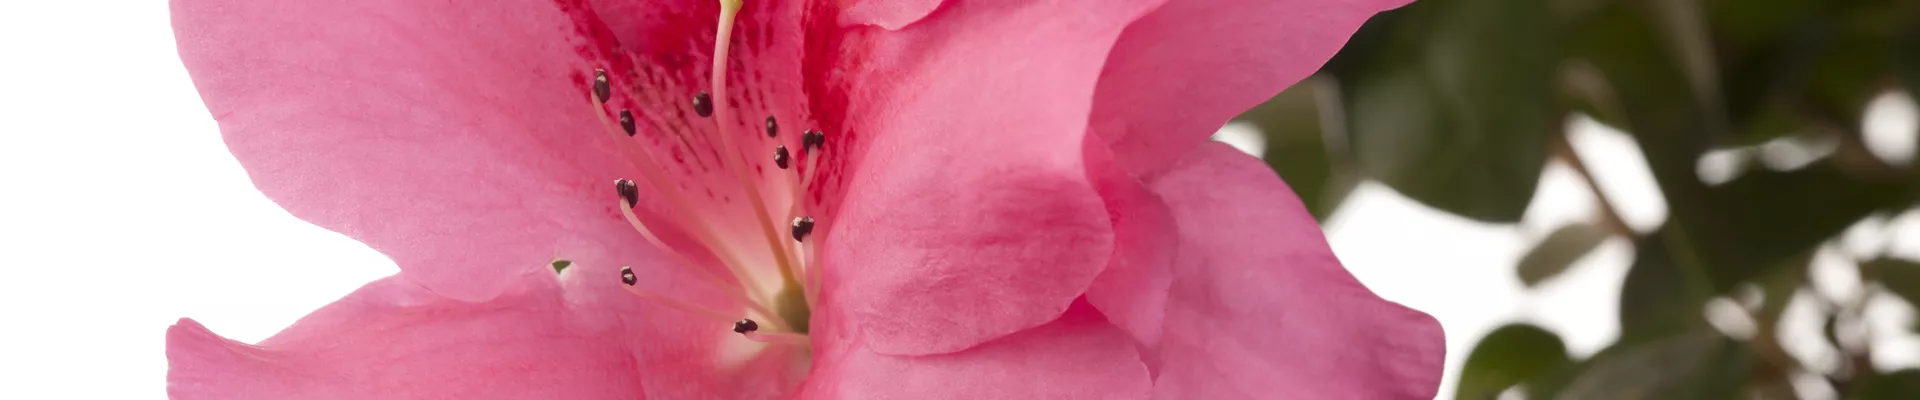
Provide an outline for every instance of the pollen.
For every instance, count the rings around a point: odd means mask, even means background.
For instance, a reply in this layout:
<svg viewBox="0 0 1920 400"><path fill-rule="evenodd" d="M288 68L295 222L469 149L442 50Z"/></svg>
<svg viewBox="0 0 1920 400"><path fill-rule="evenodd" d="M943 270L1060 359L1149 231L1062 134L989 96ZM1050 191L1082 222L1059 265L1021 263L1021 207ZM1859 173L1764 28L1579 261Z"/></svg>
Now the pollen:
<svg viewBox="0 0 1920 400"><path fill-rule="evenodd" d="M809 216L800 216L793 219L791 225L791 234L795 241L803 241L812 231L815 223L814 219Z"/></svg>
<svg viewBox="0 0 1920 400"><path fill-rule="evenodd" d="M712 116L714 111L711 96L708 92L702 91L695 95L692 101L692 107L697 115L704 118Z"/></svg>
<svg viewBox="0 0 1920 400"><path fill-rule="evenodd" d="M751 319L741 319L741 320L734 322L732 328L733 332L738 333L745 333L758 331L759 328L758 323Z"/></svg>
<svg viewBox="0 0 1920 400"><path fill-rule="evenodd" d="M594 82L592 86L592 90L595 97L602 103L608 101L611 95L611 86L605 71L601 69L595 69L595 75Z"/></svg>

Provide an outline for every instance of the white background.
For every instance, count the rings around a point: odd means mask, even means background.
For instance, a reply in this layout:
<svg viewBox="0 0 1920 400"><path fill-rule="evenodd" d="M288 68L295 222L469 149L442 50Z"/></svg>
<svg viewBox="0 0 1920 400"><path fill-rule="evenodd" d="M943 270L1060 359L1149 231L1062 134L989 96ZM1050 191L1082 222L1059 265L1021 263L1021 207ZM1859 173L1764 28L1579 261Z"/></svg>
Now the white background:
<svg viewBox="0 0 1920 400"><path fill-rule="evenodd" d="M258 193L226 150L175 54L164 1L7 1L0 4L0 272L0 399L164 399L164 330L178 318L191 316L223 335L250 342L265 338L295 319L368 281L397 271L390 261L355 241L294 219ZM1475 223L1425 208L1377 184L1363 184L1326 226L1332 245L1352 271L1378 294L1437 316L1447 329L1450 375L1481 334L1507 321L1532 321L1562 334L1576 355L1590 354L1614 338L1616 293L1633 252L1627 243L1614 238L1562 277L1529 292L1515 279L1510 267L1537 238L1564 222L1588 218L1594 200L1569 168L1550 165L1526 219L1516 227ZM1666 211L1630 138L1586 122L1575 120L1575 142L1629 222L1642 230L1660 225ZM1822 295L1846 296L1862 290L1841 266L1848 251L1892 243L1911 258L1920 251L1920 218L1911 213L1888 224L1885 217L1861 225L1826 251L1814 277ZM1912 100L1890 95L1872 142L1885 154L1913 154ZM1880 334L1877 358L1892 366L1920 364L1920 345L1910 337ZM1910 306L1880 298L1871 311L1873 332L1895 332L1914 318ZM1817 364L1835 354L1819 342L1817 326L1785 332L1791 352ZM1230 142L1245 142L1249 128L1231 124L1221 135ZM1810 380L1801 393L1817 397L1827 392ZM1775 150L1777 158L1797 155L1789 145ZM1703 162L1703 176L1726 167ZM1451 374L1441 396L1451 397ZM1737 318L1722 324L1739 331Z"/></svg>

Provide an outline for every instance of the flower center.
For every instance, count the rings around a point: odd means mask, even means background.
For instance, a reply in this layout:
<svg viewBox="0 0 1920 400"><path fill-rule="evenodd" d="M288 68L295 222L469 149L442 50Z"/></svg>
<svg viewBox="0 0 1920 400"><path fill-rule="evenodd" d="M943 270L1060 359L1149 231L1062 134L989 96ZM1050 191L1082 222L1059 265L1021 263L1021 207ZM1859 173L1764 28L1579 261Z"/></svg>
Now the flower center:
<svg viewBox="0 0 1920 400"><path fill-rule="evenodd" d="M780 117L765 115L766 142L748 137L736 138L727 87L728 52L735 18L741 8L740 0L721 0L709 90L690 94L687 104L698 117L687 124L711 123L714 127L706 141L714 145L721 172L719 185L736 185L746 202L718 211L711 204L696 204L681 186L672 181L650 150L634 140L639 130L632 110L621 108L610 121L614 86L605 70L594 70L590 99L605 131L638 174L638 180L619 179L614 184L620 210L630 224L653 245L672 257L669 263L683 267L714 288L728 294L729 304L698 304L663 296L636 286L641 279L631 267L622 267L620 278L629 291L642 298L714 320L716 329L730 329L753 341L806 346L811 309L818 297L821 275L814 232L816 222L803 195L814 180L826 134L810 128L797 137L781 137ZM699 246L692 251L704 251L725 267L728 277L701 266L690 254L667 244L634 211L639 202L640 185L646 185L675 215L679 231L688 233ZM741 239L737 232L724 230L719 219L751 215L754 238ZM769 183L754 178L767 171L781 175ZM789 151L788 144L796 145L799 152ZM736 146L736 139L743 140L747 146ZM782 211L768 204L786 205ZM750 264L747 260L767 260Z"/></svg>

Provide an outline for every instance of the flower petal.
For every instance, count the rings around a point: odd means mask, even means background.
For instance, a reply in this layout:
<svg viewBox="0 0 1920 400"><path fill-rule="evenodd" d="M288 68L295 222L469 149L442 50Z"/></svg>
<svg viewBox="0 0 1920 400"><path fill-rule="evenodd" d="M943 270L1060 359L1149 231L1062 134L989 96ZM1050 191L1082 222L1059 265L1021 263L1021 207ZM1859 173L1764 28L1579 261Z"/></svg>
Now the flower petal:
<svg viewBox="0 0 1920 400"><path fill-rule="evenodd" d="M730 323L644 299L628 291L619 280L618 266L575 265L562 274L560 281L570 303L601 316L621 322L622 337L630 338L638 370L634 377L645 390L647 397L666 399L752 399L777 398L792 391L805 376L804 350L796 347L753 342L730 330ZM657 263L631 266L637 277L636 286L653 294L727 313L735 313L732 319L749 316L741 302L730 302L731 297L715 290L685 269Z"/></svg>
<svg viewBox="0 0 1920 400"><path fill-rule="evenodd" d="M1144 174L1164 167L1213 134L1224 121L1260 103L1315 71L1339 50L1358 27L1376 12L1406 4L1412 0L1172 0L1126 29L1102 72L1091 125L1112 144L1115 152L1132 172Z"/></svg>
<svg viewBox="0 0 1920 400"><path fill-rule="evenodd" d="M441 297L397 276L379 280L310 315L256 347L221 338L194 321L183 319L167 331L169 396L174 399L438 399L503 398L642 399L634 359L624 337L600 316L581 312L565 305L551 276L529 276L498 297L474 304Z"/></svg>
<svg viewBox="0 0 1920 400"><path fill-rule="evenodd" d="M1444 348L1442 327L1428 315L1378 298L1345 271L1328 247L1317 224L1298 200L1263 162L1218 143L1203 144L1149 184L1172 209L1185 240L1166 314L1156 398L1179 399L1218 398L1315 398L1426 399L1433 398L1441 377Z"/></svg>
<svg viewBox="0 0 1920 400"><path fill-rule="evenodd" d="M870 28L853 32L841 42L864 59L844 72L867 87L854 89L844 130L867 141L849 180L838 220L828 220L823 254L828 290L835 292L876 353L913 355L952 352L1057 318L1105 266L1112 246L1111 227L1082 165L1081 146L1096 72L1120 29L1155 2L1149 1L952 1L931 16L896 32Z"/></svg>
<svg viewBox="0 0 1920 400"><path fill-rule="evenodd" d="M841 17L841 24L869 24L890 30L896 30L922 19L942 4L943 0L842 0L845 9Z"/></svg>
<svg viewBox="0 0 1920 400"><path fill-rule="evenodd" d="M1120 168L1105 144L1097 137L1089 137L1086 146L1087 170L1101 194L1114 230L1115 244L1109 264L1088 289L1085 298L1117 325L1129 332L1143 346L1142 355L1149 360L1149 366L1156 365L1157 350L1169 288L1172 282L1173 260L1180 239L1178 230L1166 205L1141 182Z"/></svg>
<svg viewBox="0 0 1920 400"><path fill-rule="evenodd" d="M1055 322L1007 336L958 353L922 356L889 356L858 347L825 349L799 399L1147 399L1151 381L1125 333L1106 323L1092 307L1079 303Z"/></svg>
<svg viewBox="0 0 1920 400"><path fill-rule="evenodd" d="M242 0L175 0L171 6L181 57L231 149L261 191L300 218L353 237L394 258L406 276L438 293L472 301L489 298L521 273L537 270L553 256L607 241L643 243L619 216L610 182L623 169L586 100L593 59L604 45L580 33L589 31L551 2L435 2L368 0L294 1ZM620 264L614 259L575 259L583 263Z"/></svg>

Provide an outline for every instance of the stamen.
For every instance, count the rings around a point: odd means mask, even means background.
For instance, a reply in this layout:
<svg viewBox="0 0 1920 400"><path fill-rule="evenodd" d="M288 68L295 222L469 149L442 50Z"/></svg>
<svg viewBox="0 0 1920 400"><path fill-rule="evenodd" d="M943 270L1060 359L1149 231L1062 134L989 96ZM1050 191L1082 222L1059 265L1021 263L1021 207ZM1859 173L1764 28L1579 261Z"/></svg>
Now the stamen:
<svg viewBox="0 0 1920 400"><path fill-rule="evenodd" d="M769 115L766 120L766 131L769 138L773 138L777 137L778 127L775 118L776 117Z"/></svg>
<svg viewBox="0 0 1920 400"><path fill-rule="evenodd" d="M788 242L795 257L798 279L806 305L811 309L816 303L818 285L814 283L819 275L811 242ZM799 174L784 174L784 183L788 186L791 203L787 215L792 216L804 216L808 214L805 187ZM805 163L807 169L803 173L810 176L817 166L819 157L807 155ZM817 135L816 131L808 130L802 134L803 143L806 137ZM785 150L782 145L778 150Z"/></svg>
<svg viewBox="0 0 1920 400"><path fill-rule="evenodd" d="M599 101L603 103L609 100L611 93L611 87L607 75L603 69L596 69L594 82L592 87L593 93Z"/></svg>
<svg viewBox="0 0 1920 400"><path fill-rule="evenodd" d="M802 137L803 147L803 153L806 157L804 176L800 177L800 187L811 187L812 182L818 174L817 171L819 156L815 153L823 148L825 139L824 132L817 130L810 130Z"/></svg>
<svg viewBox="0 0 1920 400"><path fill-rule="evenodd" d="M697 115L701 117L710 117L714 111L711 97L709 93L702 91L697 94L692 101L692 105Z"/></svg>
<svg viewBox="0 0 1920 400"><path fill-rule="evenodd" d="M619 120L620 125L629 137L635 136L637 132L634 119L630 111L624 109L620 111Z"/></svg>
<svg viewBox="0 0 1920 400"><path fill-rule="evenodd" d="M613 129L605 113L595 106L594 113L608 136L625 155L630 167L642 174L657 193L665 195L671 208L683 210L696 210L680 191L676 187L666 184L665 178L659 175L662 170L649 154L632 141L619 138ZM721 258L721 262L750 292L756 295L764 292L757 281L753 280L740 269L745 266L723 242L718 241L713 227L696 218L687 227L709 251Z"/></svg>
<svg viewBox="0 0 1920 400"><path fill-rule="evenodd" d="M806 287L812 288L814 296L808 299L810 307L818 303L817 298L819 296L818 292L823 284L824 278L824 271L817 271L820 265L816 242L808 241L800 242L802 251L804 251L804 260L808 266L809 281Z"/></svg>
<svg viewBox="0 0 1920 400"><path fill-rule="evenodd" d="M727 86L728 60L734 23L742 4L741 0L719 0L721 8L717 25L710 77L710 87L715 97L709 98L705 91L696 97L696 108L705 103L706 111L713 112L716 125L715 133L722 148L729 149L730 154L722 159L722 164L731 171L749 201L749 210L758 222L762 235L778 266L783 282L797 282L792 255L778 238L768 207L757 185L749 180L746 157L743 148L735 146L729 131L733 120L728 118L727 97L729 92ZM716 104L722 105L717 109L712 108Z"/></svg>
<svg viewBox="0 0 1920 400"><path fill-rule="evenodd" d="M633 207L637 204L638 190L636 184L632 181L627 179L616 179L616 191L626 207Z"/></svg>
<svg viewBox="0 0 1920 400"><path fill-rule="evenodd" d="M636 287L637 278L629 266L623 266L621 270L622 280L629 292L644 299L655 301L673 308L719 321L723 323L732 319L726 313L713 309L692 304L658 295Z"/></svg>
<svg viewBox="0 0 1920 400"><path fill-rule="evenodd" d="M808 336L800 334L789 333L747 332L742 335L753 341L772 344L781 344L802 346L811 344Z"/></svg>
<svg viewBox="0 0 1920 400"><path fill-rule="evenodd" d="M784 145L776 146L774 161L776 163L777 167L783 170L788 169L789 165L790 154Z"/></svg>
<svg viewBox="0 0 1920 400"><path fill-rule="evenodd" d="M805 237L809 235L813 229L815 221L809 216L802 216L793 218L792 225L792 235L795 240L804 242Z"/></svg>
<svg viewBox="0 0 1920 400"><path fill-rule="evenodd" d="M809 130L804 132L802 137L803 153L809 154L822 146L825 140L824 133L818 130Z"/></svg>
<svg viewBox="0 0 1920 400"><path fill-rule="evenodd" d="M773 316L778 315L761 305L765 302L761 298L761 294L755 291L743 291L740 285L729 281L705 269L698 267L691 259L675 249L668 247L640 221L630 207L621 207L622 214L630 224L651 244L656 248L667 253L675 258L672 264L681 266L702 277L721 291L732 295L734 300L738 301L753 311L762 315ZM785 322L775 317L773 320L780 329L787 329ZM737 273L729 266L729 273ZM740 275L736 275L736 279L743 279Z"/></svg>
<svg viewBox="0 0 1920 400"><path fill-rule="evenodd" d="M732 330L736 333L745 333L758 331L759 327L758 325L753 319L742 319L733 323Z"/></svg>

